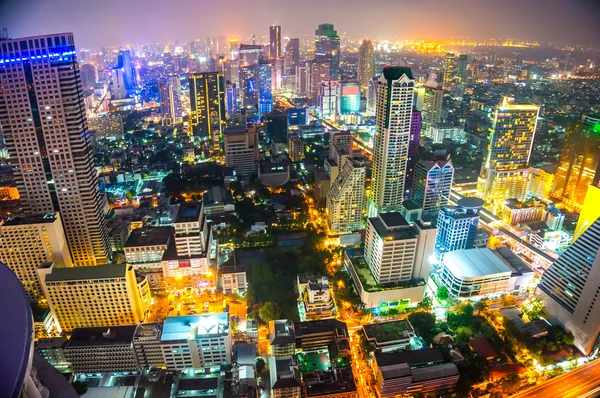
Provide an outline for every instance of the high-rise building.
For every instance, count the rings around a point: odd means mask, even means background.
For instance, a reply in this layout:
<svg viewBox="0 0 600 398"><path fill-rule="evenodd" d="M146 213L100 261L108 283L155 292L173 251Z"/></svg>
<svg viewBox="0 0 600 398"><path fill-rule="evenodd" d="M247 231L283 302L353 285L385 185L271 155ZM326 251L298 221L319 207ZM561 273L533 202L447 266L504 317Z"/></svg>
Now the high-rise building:
<svg viewBox="0 0 600 398"><path fill-rule="evenodd" d="M308 77L307 64L300 65L299 63L296 68L295 77L296 81L295 82L295 95L299 97L304 97L308 96L309 90L308 85L310 80Z"/></svg>
<svg viewBox="0 0 600 398"><path fill-rule="evenodd" d="M98 72L96 68L93 64L88 63L80 65L80 70L82 85L83 89L93 89L98 80Z"/></svg>
<svg viewBox="0 0 600 398"><path fill-rule="evenodd" d="M404 193L405 191L404 199L409 200L412 198L413 194L414 173L417 162L422 118L422 113L414 108L413 107L411 122L410 136L407 163L407 172L405 178L405 186Z"/></svg>
<svg viewBox="0 0 600 398"><path fill-rule="evenodd" d="M447 160L436 160L432 161L426 160L421 160L417 162L414 174L414 184L412 200L423 210L423 219L431 221L435 224L440 208L447 205L453 180L454 170L452 163L449 159Z"/></svg>
<svg viewBox="0 0 600 398"><path fill-rule="evenodd" d="M292 161L297 162L302 161L305 156L305 143L295 134L290 136L288 141L289 151L290 157Z"/></svg>
<svg viewBox="0 0 600 398"><path fill-rule="evenodd" d="M37 269L43 289L51 311L59 327L59 331L69 332L78 327L131 325L143 320L145 311L151 300L147 278L135 274L133 266L123 264L103 265L92 267L57 268L53 263L44 263Z"/></svg>
<svg viewBox="0 0 600 398"><path fill-rule="evenodd" d="M231 364L231 331L228 313L211 313L185 316L167 317L164 322L163 329L160 338L167 369L172 370L201 369L209 368L219 370L222 364Z"/></svg>
<svg viewBox="0 0 600 398"><path fill-rule="evenodd" d="M307 84L308 94L311 99L316 103L320 90L321 82L325 81L329 81L333 77L331 73L331 65L329 61L325 60L321 60L319 61L315 61L307 62L306 69L307 67L307 75L308 79Z"/></svg>
<svg viewBox="0 0 600 398"><path fill-rule="evenodd" d="M261 62L258 66L259 107L258 110L259 110L258 115L259 117L267 113L272 112L273 103L272 94L272 72L271 65L266 62Z"/></svg>
<svg viewBox="0 0 600 398"><path fill-rule="evenodd" d="M597 205L600 203L600 188L592 185L588 187L588 188L585 200L584 201L573 236L572 242L577 240L600 216L600 206Z"/></svg>
<svg viewBox="0 0 600 398"><path fill-rule="evenodd" d="M318 100L318 106L320 110L322 115L327 118L331 118L335 117L338 113L338 98L337 100L338 92L338 82L334 80L325 80L320 82L320 90Z"/></svg>
<svg viewBox="0 0 600 398"><path fill-rule="evenodd" d="M442 89L426 87L418 90L420 95L422 92L423 98L422 118L421 131L423 135L430 135L430 128L442 121L442 109L444 93Z"/></svg>
<svg viewBox="0 0 600 398"><path fill-rule="evenodd" d="M296 74L296 68L300 62L300 42L299 38L291 38L286 46L284 65L285 67L285 73L288 75L292 75Z"/></svg>
<svg viewBox="0 0 600 398"><path fill-rule="evenodd" d="M361 91L360 83L357 81L342 81L338 86L338 98L339 104L337 108L340 115L345 115L360 113Z"/></svg>
<svg viewBox="0 0 600 398"><path fill-rule="evenodd" d="M600 178L600 115L594 116L583 116L579 122L572 122L568 124L559 164L555 174L552 195L565 203L569 207L580 210L586 196L588 186L595 185L594 180Z"/></svg>
<svg viewBox="0 0 600 398"><path fill-rule="evenodd" d="M255 163L259 158L259 151L258 134L255 127L246 128L245 126L225 128L224 134L225 156L226 167L234 167L237 174L243 175L253 173L256 169Z"/></svg>
<svg viewBox="0 0 600 398"><path fill-rule="evenodd" d="M25 290L30 301L36 302L44 298L43 289L36 270L40 264L48 262L55 262L58 267L72 267L71 257L65 237L59 213L49 213L44 215L34 216L13 216L0 226L0 260L4 263L17 275Z"/></svg>
<svg viewBox="0 0 600 398"><path fill-rule="evenodd" d="M179 95L180 88L179 87L179 78L176 76L170 76L167 82L162 82L158 83L162 118L166 125L172 125L176 123L178 119L181 119L181 105Z"/></svg>
<svg viewBox="0 0 600 398"><path fill-rule="evenodd" d="M498 203L515 196L506 196L507 191L505 185L514 185L520 180L523 186L519 191L526 191L529 180L529 172L524 171L528 166L537 124L537 120L539 112L539 106L531 104L512 104L506 96L495 111L491 123L487 156L482 166L481 174L478 183L478 188L488 203ZM503 181L509 181L504 184Z"/></svg>
<svg viewBox="0 0 600 398"><path fill-rule="evenodd" d="M191 73L189 76L190 98L190 106L191 110L190 119L194 136L205 138L205 137L212 138L215 131L220 135L222 134L224 125L226 120L225 95L225 82L222 72L205 72L203 73Z"/></svg>
<svg viewBox="0 0 600 398"><path fill-rule="evenodd" d="M457 67L457 63L455 54L451 53L447 53L444 62L443 84L443 88L446 89L450 86L458 72Z"/></svg>
<svg viewBox="0 0 600 398"><path fill-rule="evenodd" d="M359 47L358 62L358 71L357 73L360 84L365 92L370 80L375 74L375 60L373 44L370 40L363 40L361 46Z"/></svg>
<svg viewBox="0 0 600 398"><path fill-rule="evenodd" d="M259 94L259 70L256 64L244 65L240 66L239 78L240 82L240 94L242 106L243 109L252 114L258 112Z"/></svg>
<svg viewBox="0 0 600 398"><path fill-rule="evenodd" d="M24 210L31 214L44 214L60 209L63 223L74 265L83 266L106 263L110 256L110 247L101 197L98 188L90 137L85 114L79 68L72 34L68 33L2 41L0 57L4 62L4 67L0 69L0 80L12 85L13 89L0 91L0 119L16 183Z"/></svg>
<svg viewBox="0 0 600 398"><path fill-rule="evenodd" d="M330 232L334 234L342 234L351 233L362 228L362 213L364 201L365 176L366 170L365 166L359 162L345 156L341 165L339 173L327 195L327 218Z"/></svg>
<svg viewBox="0 0 600 398"><path fill-rule="evenodd" d="M340 37L338 36L333 24L320 24L318 28L315 32L315 61L320 61L324 60L329 61L330 65L331 77L335 79L339 78L340 50Z"/></svg>
<svg viewBox="0 0 600 398"><path fill-rule="evenodd" d="M600 219L597 219L544 273L539 285L537 293L544 303L551 322L558 322L574 335L575 339L574 345L585 355L589 355L592 351L598 349L598 338L600 334L600 301L598 301L598 295L600 291Z"/></svg>
<svg viewBox="0 0 600 398"><path fill-rule="evenodd" d="M469 249L473 248L479 220L479 212L484 203L481 199L473 197L461 198L458 202L458 206L452 206L442 207L439 212L437 223L437 231L435 247L435 254L440 262L443 258L444 254L448 252L463 249Z"/></svg>
<svg viewBox="0 0 600 398"><path fill-rule="evenodd" d="M468 58L467 54L461 54L458 59L457 74L460 79L464 82L466 79L466 74L468 63Z"/></svg>
<svg viewBox="0 0 600 398"><path fill-rule="evenodd" d="M281 26L274 25L270 27L270 55L269 53L270 59L274 60L282 57L281 36Z"/></svg>
<svg viewBox="0 0 600 398"><path fill-rule="evenodd" d="M367 95L367 100L366 111L371 114L375 114L377 99L378 77L373 77L368 80Z"/></svg>
<svg viewBox="0 0 600 398"><path fill-rule="evenodd" d="M414 83L410 68L399 67L385 67L378 81L375 136L373 153L374 153L371 187L372 193L370 208L367 213L372 216L378 212L398 211L404 199L405 190L404 183L406 174L410 137Z"/></svg>

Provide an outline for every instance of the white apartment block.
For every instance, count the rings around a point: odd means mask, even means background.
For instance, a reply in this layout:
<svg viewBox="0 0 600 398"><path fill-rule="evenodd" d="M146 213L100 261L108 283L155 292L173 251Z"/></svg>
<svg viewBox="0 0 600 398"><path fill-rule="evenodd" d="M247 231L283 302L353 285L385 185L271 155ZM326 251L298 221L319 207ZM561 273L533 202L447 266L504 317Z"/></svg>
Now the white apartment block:
<svg viewBox="0 0 600 398"><path fill-rule="evenodd" d="M161 337L161 344L167 369L178 370L212 368L219 368L223 364L231 364L231 333L228 313L211 313L187 316L167 317L165 320Z"/></svg>
<svg viewBox="0 0 600 398"><path fill-rule="evenodd" d="M302 306L301 321L308 320L315 320L333 317L333 311L334 307L332 295L329 286L329 279L323 276L305 275L297 275L297 286L300 304Z"/></svg>
<svg viewBox="0 0 600 398"><path fill-rule="evenodd" d="M413 101L414 81L410 68L388 67L383 70L378 82L376 113L376 126L374 142L371 185L372 193L368 214L373 216L380 212L399 211L404 198L404 183L407 170L408 150L409 146Z"/></svg>
<svg viewBox="0 0 600 398"><path fill-rule="evenodd" d="M99 191L86 115L79 68L73 36L70 32L69 33L4 40L0 44L0 58L4 60L0 73L0 81L4 88L0 93L0 118L14 176L25 212L29 214L44 214L57 210L52 199L51 190L55 192L72 258L75 266L86 266L107 263L111 254L102 198Z"/></svg>
<svg viewBox="0 0 600 398"><path fill-rule="evenodd" d="M151 300L147 278L136 275L133 266L122 264L106 265L90 267L58 268L52 263L45 263L38 268L38 272L45 296L52 312L59 326L59 331L69 332L78 327L91 327L130 325L143 321L144 313Z"/></svg>
<svg viewBox="0 0 600 398"><path fill-rule="evenodd" d="M54 262L57 267L72 267L71 257L59 214L53 212L42 215L32 216L14 216L0 225L0 260L8 266L16 275L23 285L30 301L36 302L44 298L43 288L36 270L41 263Z"/></svg>
<svg viewBox="0 0 600 398"><path fill-rule="evenodd" d="M127 263L135 265L136 269L141 268L157 266L159 267L164 253L167 249L170 242L173 237L173 228L169 226L164 227L156 227L140 228L133 230L124 246L124 252Z"/></svg>
<svg viewBox="0 0 600 398"><path fill-rule="evenodd" d="M366 168L358 162L347 157L343 157L343 163L339 173L327 195L327 219L331 233L336 234L344 234L351 233L362 228L362 214L365 195L364 194Z"/></svg>

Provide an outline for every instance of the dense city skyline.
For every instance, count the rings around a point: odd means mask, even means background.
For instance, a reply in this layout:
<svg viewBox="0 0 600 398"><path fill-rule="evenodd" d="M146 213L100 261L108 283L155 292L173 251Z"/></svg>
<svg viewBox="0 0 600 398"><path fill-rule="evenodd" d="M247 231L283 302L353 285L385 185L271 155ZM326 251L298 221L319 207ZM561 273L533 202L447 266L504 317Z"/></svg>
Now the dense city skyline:
<svg viewBox="0 0 600 398"><path fill-rule="evenodd" d="M49 33L74 32L79 47L115 46L177 40L184 42L209 36L244 37L254 34L268 42L268 25L281 25L284 35L312 35L317 24L325 22L334 23L342 36L418 39L447 39L460 36L479 40L492 37L566 44L593 45L599 43L600 33L595 18L600 12L600 3L592 0L527 0L523 1L463 0L444 2L436 0L412 1L379 0L366 6L361 0L327 1L310 0L299 3L292 0L267 0L261 7L235 0L225 0L217 3L196 1L178 0L163 6L150 6L142 0L123 2L112 0L101 2L81 2L74 0L55 0L48 2L37 0L6 0L0 3L0 27L7 27L12 38Z"/></svg>

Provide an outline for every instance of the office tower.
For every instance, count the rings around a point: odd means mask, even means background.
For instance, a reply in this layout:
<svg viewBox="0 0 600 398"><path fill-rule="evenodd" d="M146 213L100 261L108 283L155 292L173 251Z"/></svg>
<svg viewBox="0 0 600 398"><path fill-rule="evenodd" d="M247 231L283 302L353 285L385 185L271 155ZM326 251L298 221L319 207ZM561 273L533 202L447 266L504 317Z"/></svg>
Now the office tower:
<svg viewBox="0 0 600 398"><path fill-rule="evenodd" d="M338 113L338 101L337 96L338 92L337 87L338 86L337 81L331 80L326 80L320 82L320 90L318 100L318 106L321 112L322 116L327 118L331 118L335 117Z"/></svg>
<svg viewBox="0 0 600 398"><path fill-rule="evenodd" d="M427 76L426 87L443 89L443 87L444 75L442 71L433 69L429 71Z"/></svg>
<svg viewBox="0 0 600 398"><path fill-rule="evenodd" d="M135 88L135 70L132 63L130 50L126 49L120 51L117 64L112 70L112 93L114 99L123 99L129 96Z"/></svg>
<svg viewBox="0 0 600 398"><path fill-rule="evenodd" d="M404 282L414 279L427 279L429 275L429 268L423 265L433 253L433 245L435 233L435 228L426 228L418 220L413 227L398 212L381 213L377 217L367 218L367 227L365 241L364 257L374 279L377 284L383 284L393 282Z"/></svg>
<svg viewBox="0 0 600 398"><path fill-rule="evenodd" d="M366 108L367 112L371 114L375 114L376 108L377 99L378 77L373 77L368 80L367 95L367 104Z"/></svg>
<svg viewBox="0 0 600 398"><path fill-rule="evenodd" d="M226 84L226 93L225 97L226 101L226 115L229 117L238 111L238 100L237 102L238 94L237 84L227 81Z"/></svg>
<svg viewBox="0 0 600 398"><path fill-rule="evenodd" d="M345 156L340 168L339 174L333 183L327 197L327 219L330 232L334 234L347 234L362 229L362 213L364 201L364 193L366 169L364 165L352 159Z"/></svg>
<svg viewBox="0 0 600 398"><path fill-rule="evenodd" d="M255 45L241 44L238 51L240 63L240 66L257 64L260 60L264 58L263 51L263 47L260 45Z"/></svg>
<svg viewBox="0 0 600 398"><path fill-rule="evenodd" d="M239 40L238 38L231 38L229 39L228 40L228 48L230 52L232 52L238 50L240 45ZM253 44L255 44L254 42Z"/></svg>
<svg viewBox="0 0 600 398"><path fill-rule="evenodd" d="M33 216L13 216L0 226L0 260L8 266L20 280L30 301L37 302L44 298L42 286L37 273L37 269L40 264L48 262L54 262L60 267L72 267L71 257L65 237L59 213L48 213L43 215Z"/></svg>
<svg viewBox="0 0 600 398"><path fill-rule="evenodd" d="M353 137L350 131L330 131L329 154L329 159L335 159L334 151L340 146L344 148L344 153L348 154L351 159L353 155Z"/></svg>
<svg viewBox="0 0 600 398"><path fill-rule="evenodd" d="M491 123L487 156L485 161L482 165L481 175L478 181L478 190L483 193L484 199L489 203L499 203L509 198L521 199L526 191L530 175L529 171L525 170L528 166L537 124L539 109L538 105L526 104L512 104L506 96L500 105L496 107Z"/></svg>
<svg viewBox="0 0 600 398"><path fill-rule="evenodd" d="M270 59L274 60L282 57L281 46L281 26L274 25L270 27Z"/></svg>
<svg viewBox="0 0 600 398"><path fill-rule="evenodd" d="M437 217L440 208L447 205L453 180L454 170L451 160L447 160L436 160L432 161L426 160L421 160L416 164L414 176L414 186L412 199L419 207L423 209L423 219L431 221L435 224Z"/></svg>
<svg viewBox="0 0 600 398"><path fill-rule="evenodd" d="M295 134L290 136L289 141L289 152L291 160L295 162L298 162L303 160L305 156L305 143Z"/></svg>
<svg viewBox="0 0 600 398"><path fill-rule="evenodd" d="M259 70L256 64L251 65L246 65L240 66L240 71L239 75L240 83L240 93L242 101L242 108L253 114L258 112L259 102L259 78L258 74Z"/></svg>
<svg viewBox="0 0 600 398"><path fill-rule="evenodd" d="M444 62L443 85L444 90L445 89L449 88L454 79L457 74L457 67L456 56L452 53L447 53Z"/></svg>
<svg viewBox="0 0 600 398"><path fill-rule="evenodd" d="M130 325L143 321L145 311L150 302L150 293L147 278L135 274L133 266L123 264L103 265L92 267L57 268L54 263L44 263L37 269L43 289L51 311L58 325L59 331L69 332L78 327Z"/></svg>
<svg viewBox="0 0 600 398"><path fill-rule="evenodd" d="M285 64L284 62L285 70L286 75L292 75L296 74L296 68L300 62L300 42L299 38L291 38L286 46L285 57Z"/></svg>
<svg viewBox="0 0 600 398"><path fill-rule="evenodd" d="M321 82L330 80L334 77L331 73L331 65L329 61L319 60L321 61L313 61L307 62L307 67L306 65L309 80L307 84L308 92L309 97L313 99L314 102L316 102L320 91Z"/></svg>
<svg viewBox="0 0 600 398"><path fill-rule="evenodd" d="M344 115L360 113L361 89L359 81L343 81L338 86L338 98L339 104L337 107L339 114Z"/></svg>
<svg viewBox="0 0 600 398"><path fill-rule="evenodd" d="M426 87L420 90L423 94L422 122L421 127L421 132L425 135L429 135L431 127L442 121L442 110L444 91L441 89Z"/></svg>
<svg viewBox="0 0 600 398"><path fill-rule="evenodd" d="M260 62L258 66L258 87L259 102L258 115L259 117L267 113L272 112L273 103L272 94L272 72L271 65L266 62Z"/></svg>
<svg viewBox="0 0 600 398"><path fill-rule="evenodd" d="M422 113L413 107L411 120L410 137L408 150L407 171L405 178L404 200L410 200L413 196L413 187L415 167L417 163L422 117Z"/></svg>
<svg viewBox="0 0 600 398"><path fill-rule="evenodd" d="M468 62L468 56L465 54L461 54L458 59L457 74L458 76L461 80L463 83L466 79L466 74Z"/></svg>
<svg viewBox="0 0 600 398"><path fill-rule="evenodd" d="M88 124L89 130L95 133L96 138L111 138L116 140L120 140L124 138L123 119L120 114L104 114L88 118Z"/></svg>
<svg viewBox="0 0 600 398"><path fill-rule="evenodd" d="M594 185L594 179L600 178L600 115L594 116L583 116L579 122L572 122L568 124L565 138L558 167L555 174L552 192L552 196L564 202L567 206L576 210L580 210L586 196L588 186Z"/></svg>
<svg viewBox="0 0 600 398"><path fill-rule="evenodd" d="M558 322L574 335L575 339L574 345L585 355L589 355L592 350L597 348L597 342L600 331L600 302L598 302L598 293L600 289L600 219L598 219L545 271L538 287L537 293L544 303L551 322Z"/></svg>
<svg viewBox="0 0 600 398"><path fill-rule="evenodd" d="M457 206L447 206L440 209L437 222L437 233L435 247L435 254L439 261L442 261L444 254L456 250L473 248L479 220L479 212L484 203L481 199L473 197L459 199Z"/></svg>
<svg viewBox="0 0 600 398"><path fill-rule="evenodd" d="M93 64L82 64L80 67L80 72L82 84L82 87L84 90L89 89L93 89L98 80L98 72L96 68Z"/></svg>
<svg viewBox="0 0 600 398"><path fill-rule="evenodd" d="M296 80L295 95L299 97L304 97L308 96L309 91L308 86L310 79L308 79L308 74L310 70L307 71L307 67L305 63L304 65L297 65L295 74L296 76Z"/></svg>
<svg viewBox="0 0 600 398"><path fill-rule="evenodd" d="M284 58L278 58L272 62L270 66L272 70L272 79L271 77L272 84L271 88L275 91L278 91L282 89L283 81L284 73L285 75L284 68Z"/></svg>
<svg viewBox="0 0 600 398"><path fill-rule="evenodd" d="M207 368L219 370L222 364L231 364L231 331L228 312L169 317L164 320L163 330L160 338L167 370L205 369Z"/></svg>
<svg viewBox="0 0 600 398"><path fill-rule="evenodd" d="M161 112L165 125L174 125L181 117L181 105L179 97L179 92L178 88L179 78L175 76L170 76L167 82L162 82L158 83Z"/></svg>
<svg viewBox="0 0 600 398"><path fill-rule="evenodd" d="M256 127L237 126L224 129L225 158L226 166L234 168L237 174L243 175L250 174L256 171L255 163L259 158L259 150L258 135Z"/></svg>
<svg viewBox="0 0 600 398"><path fill-rule="evenodd" d="M165 47L163 55L163 65L164 73L167 75L171 75L175 73L176 72L175 67L174 59L168 47ZM212 56L209 58L213 58Z"/></svg>
<svg viewBox="0 0 600 398"><path fill-rule="evenodd" d="M0 79L15 88L0 92L0 119L16 183L24 210L29 214L50 213L60 208L62 220L73 261L76 266L96 265L107 262L111 254L101 198L98 188L90 137L87 128L79 71L72 34L59 34L3 41L0 56L5 65L0 71Z"/></svg>
<svg viewBox="0 0 600 398"><path fill-rule="evenodd" d="M320 24L318 28L315 32L315 61L329 61L330 65L330 73L332 78L337 79L339 76L340 52L340 38L337 34L337 32L334 28L333 24Z"/></svg>
<svg viewBox="0 0 600 398"><path fill-rule="evenodd" d="M194 137L212 138L215 131L221 136L226 119L225 96L225 84L222 72L205 72L203 73L192 73L189 75L190 101L191 113L190 118Z"/></svg>
<svg viewBox="0 0 600 398"><path fill-rule="evenodd" d="M371 186L372 194L368 215L373 215L379 212L385 212L399 210L404 199L405 192L404 183L406 175L411 125L414 80L410 69L401 67L385 67L378 81L375 136L373 154L374 154Z"/></svg>
<svg viewBox="0 0 600 398"><path fill-rule="evenodd" d="M357 76L361 86L366 91L370 80L375 74L375 61L374 50L373 45L371 41L365 39L359 48L358 61L358 69Z"/></svg>

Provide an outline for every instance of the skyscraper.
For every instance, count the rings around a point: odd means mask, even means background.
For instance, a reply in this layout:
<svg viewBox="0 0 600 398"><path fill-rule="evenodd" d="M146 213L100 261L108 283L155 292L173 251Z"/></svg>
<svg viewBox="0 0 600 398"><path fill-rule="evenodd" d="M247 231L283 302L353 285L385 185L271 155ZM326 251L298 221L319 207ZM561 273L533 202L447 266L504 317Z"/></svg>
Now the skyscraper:
<svg viewBox="0 0 600 398"><path fill-rule="evenodd" d="M423 93L423 102L421 132L425 135L430 134L430 128L442 121L442 109L444 93L442 89L426 87L418 90Z"/></svg>
<svg viewBox="0 0 600 398"><path fill-rule="evenodd" d="M272 70L271 65L267 62L260 62L258 66L259 107L259 111L258 115L259 117L263 115L272 111L273 102L272 97Z"/></svg>
<svg viewBox="0 0 600 398"><path fill-rule="evenodd" d="M213 136L213 131L218 131L218 135L222 134L224 124L226 119L225 96L225 84L222 72L206 72L204 73L192 73L189 75L190 101L191 113L190 118L194 136L205 138Z"/></svg>
<svg viewBox="0 0 600 398"><path fill-rule="evenodd" d="M414 175L414 184L412 200L423 210L423 219L431 221L435 224L440 207L447 206L454 174L454 169L450 160L437 160L435 161L421 160L416 165Z"/></svg>
<svg viewBox="0 0 600 398"><path fill-rule="evenodd" d="M259 85L258 68L256 64L244 65L240 66L239 81L240 79L240 94L242 101L242 108L251 113L255 113L258 112L259 95Z"/></svg>
<svg viewBox="0 0 600 398"><path fill-rule="evenodd" d="M566 204L570 207L580 210L583 204L589 185L594 184L594 180L600 178L600 115L594 116L583 116L579 122L572 122L568 124L559 164L555 176L552 191L552 195Z"/></svg>
<svg viewBox="0 0 600 398"><path fill-rule="evenodd" d="M320 110L322 115L327 118L331 118L335 117L338 113L338 83L333 80L326 80L321 82L320 86L320 90L318 100L318 106Z"/></svg>
<svg viewBox="0 0 600 398"><path fill-rule="evenodd" d="M457 67L456 56L452 53L447 53L444 62L443 85L444 89L448 89L457 73Z"/></svg>
<svg viewBox="0 0 600 398"><path fill-rule="evenodd" d="M338 176L332 184L331 188L327 196L327 219L330 232L334 234L342 234L351 233L362 228L362 212L364 201L365 173L365 166L345 155Z"/></svg>
<svg viewBox="0 0 600 398"><path fill-rule="evenodd" d="M482 166L481 174L478 183L478 188L488 203L498 203L510 198L522 199L514 192L523 192L527 191L528 177L523 169L528 167L532 147L536 129L539 106L531 104L512 104L506 96L500 105L496 107L491 123L487 156ZM513 186L510 190L504 189L508 186Z"/></svg>
<svg viewBox="0 0 600 398"><path fill-rule="evenodd" d="M441 262L445 253L456 250L473 248L478 226L479 216L479 211L482 207L484 203L481 199L473 197L461 198L458 202L458 206L447 206L440 209L437 222L437 231L435 247L435 254L439 261Z"/></svg>
<svg viewBox="0 0 600 398"><path fill-rule="evenodd" d="M271 60L277 59L282 57L281 46L281 26L274 25L270 27L270 53L269 55Z"/></svg>
<svg viewBox="0 0 600 398"><path fill-rule="evenodd" d="M369 81L375 74L375 61L373 43L369 40L364 40L359 48L358 61L358 79L363 89L366 90L368 86Z"/></svg>
<svg viewBox="0 0 600 398"><path fill-rule="evenodd" d="M410 69L401 67L385 67L378 81L376 115L376 125L374 142L372 180L371 185L372 193L368 214L373 215L379 212L385 212L399 210L404 199L405 189L404 184L406 175L411 126L414 80Z"/></svg>
<svg viewBox="0 0 600 398"><path fill-rule="evenodd" d="M307 86L309 89L308 95L312 98L313 102L316 102L320 91L321 82L330 80L333 77L331 73L331 63L325 59L320 61L315 61L307 62L307 76L309 77L309 81L307 82Z"/></svg>
<svg viewBox="0 0 600 398"><path fill-rule="evenodd" d="M413 194L414 170L417 163L419 142L420 140L421 123L422 119L422 113L414 108L413 107L412 113L409 143L407 165L407 172L405 178L404 199L409 200L412 198Z"/></svg>
<svg viewBox="0 0 600 398"><path fill-rule="evenodd" d="M256 127L248 128L245 126L237 126L225 129L224 134L224 141L226 166L234 168L237 174L244 175L253 173L256 169L255 163L258 159L259 155L259 150L258 135Z"/></svg>
<svg viewBox="0 0 600 398"><path fill-rule="evenodd" d="M333 24L320 24L318 28L315 32L315 61L321 61L325 60L330 62L331 77L335 79L339 78L340 50L340 37L338 36Z"/></svg>
<svg viewBox="0 0 600 398"><path fill-rule="evenodd" d="M284 65L285 67L285 73L288 75L292 75L296 74L296 68L299 64L300 60L300 42L299 38L291 38L286 46Z"/></svg>
<svg viewBox="0 0 600 398"><path fill-rule="evenodd" d="M15 88L0 92L0 123L3 128L15 180L20 193L22 206L27 213L50 213L60 208L64 227L74 264L82 266L106 263L110 256L110 248L100 193L98 189L92 150L85 113L81 82L72 33L67 33L2 41L0 56L4 66L0 71L0 79Z"/></svg>
<svg viewBox="0 0 600 398"><path fill-rule="evenodd" d="M592 350L598 348L598 337L600 333L600 301L598 301L598 295L600 291L600 219L597 219L545 272L540 282L537 293L544 303L551 322L558 322L574 335L575 339L574 345L585 355L589 355Z"/></svg>
<svg viewBox="0 0 600 398"><path fill-rule="evenodd" d="M112 90L113 98L118 99L126 98L132 91L135 87L135 71L132 63L130 50L126 49L120 51L117 64L112 70Z"/></svg>
<svg viewBox="0 0 600 398"><path fill-rule="evenodd" d="M468 56L465 54L461 54L458 59L457 74L460 79L464 82L466 79L466 74L468 62Z"/></svg>
<svg viewBox="0 0 600 398"><path fill-rule="evenodd" d="M161 114L166 125L171 125L176 123L176 120L181 118L181 105L179 95L179 78L176 76L172 76L165 82L158 82L161 110Z"/></svg>
<svg viewBox="0 0 600 398"><path fill-rule="evenodd" d="M341 115L345 115L359 113L360 111L361 87L359 81L342 81L338 86L338 99L339 103L338 107L338 111Z"/></svg>

